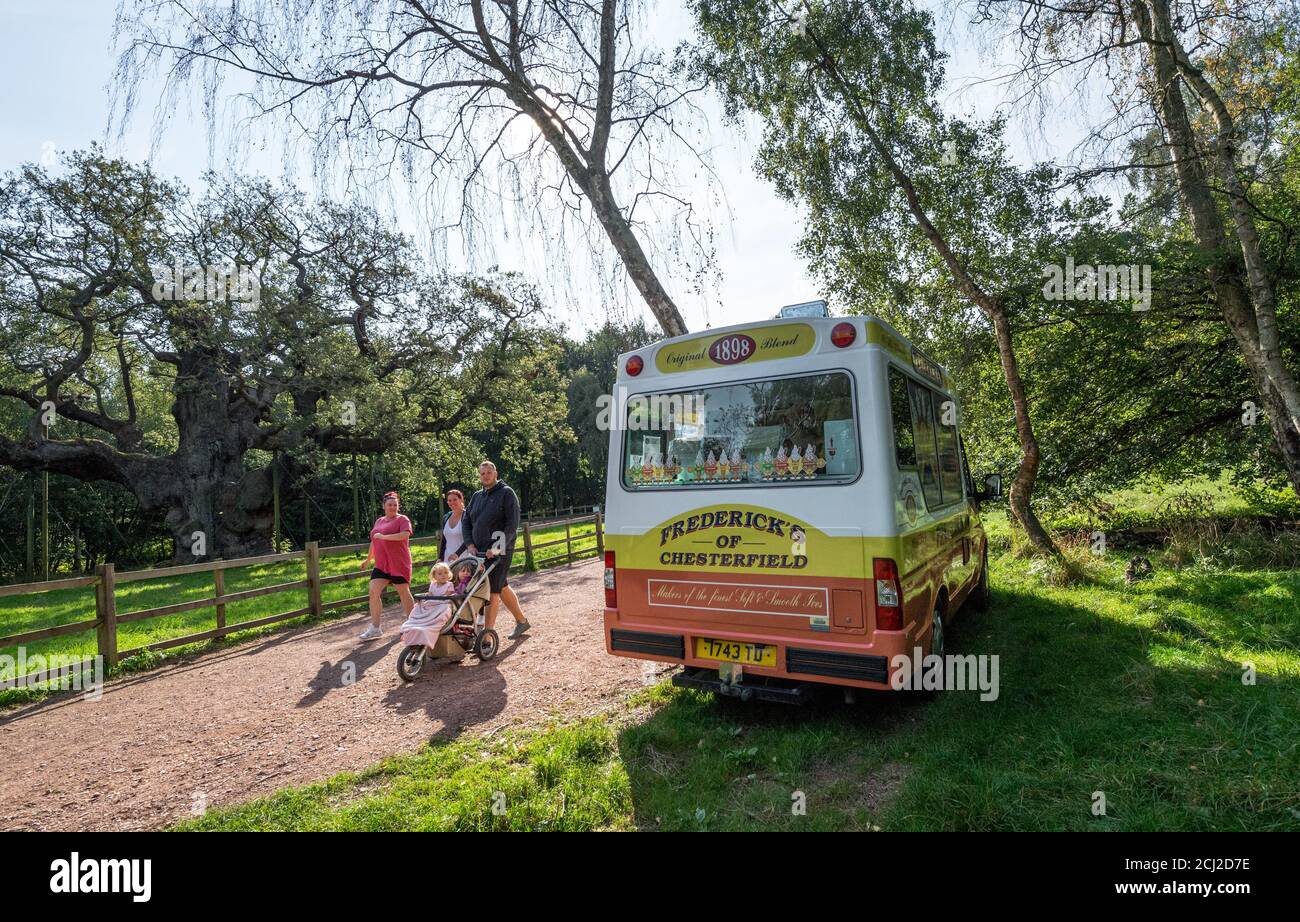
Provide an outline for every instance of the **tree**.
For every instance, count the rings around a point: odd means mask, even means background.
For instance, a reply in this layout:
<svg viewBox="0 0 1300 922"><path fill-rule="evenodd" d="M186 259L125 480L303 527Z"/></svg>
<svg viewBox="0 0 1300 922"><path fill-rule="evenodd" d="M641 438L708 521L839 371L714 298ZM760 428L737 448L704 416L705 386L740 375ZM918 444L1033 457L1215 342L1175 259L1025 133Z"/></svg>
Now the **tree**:
<svg viewBox="0 0 1300 922"><path fill-rule="evenodd" d="M670 238L689 237L700 260L709 261L708 237L672 178L681 155L707 166L687 132L697 86L680 86L662 55L643 46L635 2L559 0L484 2L480 0L324 0L286 5L271 0L243 3L138 0L119 23L129 38L118 69L122 113L128 116L144 79L161 68L166 71L166 100L176 99L188 83L197 82L206 101L217 98L227 76L245 77L252 114L278 118L313 141L322 164L356 157L386 172L398 161L409 179L428 180L444 223L457 224L471 245L501 220L483 201L513 202L564 257L572 250L567 233L586 234L592 216L666 334L685 333L683 318L644 249L649 225L671 223ZM512 129L520 118L532 124L532 132Z"/></svg>
<svg viewBox="0 0 1300 922"><path fill-rule="evenodd" d="M936 50L929 16L898 0L879 4L828 1L806 10L774 0L755 3L732 0L693 0L703 37L695 65L721 88L732 116L744 110L759 113L765 129L759 164L786 197L803 201L813 219L803 245L827 267L860 261L882 279L908 270L922 276L938 273L990 324L1013 411L1021 458L1010 491L1010 506L1035 547L1045 555L1058 552L1033 510L1032 497L1041 457L1012 333L1011 299L1027 270L1021 263L1009 279L999 271L1026 249L1018 244L1034 231L1045 232L1047 172L1022 173L1007 164L1003 150L980 139L996 136L996 125L982 131L945 119L933 98L942 82L942 57ZM946 138L953 142L957 168L945 171Z"/></svg>
<svg viewBox="0 0 1300 922"><path fill-rule="evenodd" d="M307 202L299 193L258 181L209 179L206 194L196 199L146 169L93 153L72 155L60 177L30 165L0 181L0 395L27 409L26 432L0 434L0 464L123 485L133 493L145 515L165 518L180 560L259 553L270 548L272 466L250 465L250 452L268 453L292 480L311 452L378 453L420 434L443 435L480 422L522 389L533 345L530 326L542 309L534 291L517 278L457 279L421 274L412 263L409 244L366 208ZM141 414L140 394L158 385L170 394L169 420Z"/></svg>
<svg viewBox="0 0 1300 922"><path fill-rule="evenodd" d="M1033 283L1026 283L1011 301L1016 350L1025 368L1043 457L1035 492L1035 506L1044 511L1067 503L1093 506L1098 495L1123 487L1148 474L1174 481L1231 470L1254 482L1274 480L1281 473L1266 425L1242 426L1239 395L1251 385L1250 375L1218 313L1194 248L1162 220L1142 220L1157 210L1161 201L1134 195L1118 212L1094 199L1070 204L1061 233L1018 259L1050 265L1065 251L1093 265L1150 264L1154 280L1148 309L1135 311L1128 302L1099 300L1046 301ZM962 321L950 288L937 281L874 294L862 284L849 291L886 318L904 310L919 334L918 342L945 356L963 400L965 435L975 470L1012 464L1019 447L1006 437L1000 407L1006 402L996 351L986 337ZM1293 328L1286 340L1291 349L1297 344Z"/></svg>
<svg viewBox="0 0 1300 922"><path fill-rule="evenodd" d="M1275 148L1266 111L1234 82L1254 62L1260 73L1276 72L1297 50L1296 7L1283 3L1206 2L1202 0L1090 0L1063 6L1041 0L981 0L977 7L983 20L1013 19L1021 43L1022 69L1035 87L1066 70L1104 62L1119 105L1112 123L1094 130L1094 137L1107 139L1103 154L1125 137L1140 140L1153 129L1163 141L1164 159L1093 165L1092 175L1158 170L1172 174L1206 281L1261 399L1279 453L1294 490L1300 495L1300 391L1279 313L1278 281L1295 271L1297 226L1294 200L1277 202L1279 179L1286 171L1287 150ZM1133 97L1144 102L1155 122L1133 121ZM1140 142L1129 150L1145 150Z"/></svg>
<svg viewBox="0 0 1300 922"><path fill-rule="evenodd" d="M607 323L587 333L582 342L571 343L564 361L570 375L567 394L568 422L576 440L571 449L572 458L563 462L572 469L574 476L570 496L583 496L596 503L603 502L608 459L610 434L607 428L598 425L597 420L602 396L614 394L617 374L617 359L620 354L651 344L656 338L653 331L637 320L627 324Z"/></svg>

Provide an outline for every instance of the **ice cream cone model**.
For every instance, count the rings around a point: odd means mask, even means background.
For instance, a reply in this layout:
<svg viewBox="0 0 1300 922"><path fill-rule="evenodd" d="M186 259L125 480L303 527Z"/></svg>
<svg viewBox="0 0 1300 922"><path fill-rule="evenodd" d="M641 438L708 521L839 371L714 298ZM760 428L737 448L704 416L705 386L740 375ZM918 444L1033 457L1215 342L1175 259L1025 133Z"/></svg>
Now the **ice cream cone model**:
<svg viewBox="0 0 1300 922"><path fill-rule="evenodd" d="M801 476L803 468L803 458L797 443L792 449L789 461L789 469L792 477L797 478Z"/></svg>
<svg viewBox="0 0 1300 922"><path fill-rule="evenodd" d="M730 461L727 453L724 449L719 457L718 466L718 471L719 479L725 481L730 479L731 469Z"/></svg>
<svg viewBox="0 0 1300 922"><path fill-rule="evenodd" d="M731 464L732 479L738 481L742 479L747 468L742 459L738 449L734 449L732 453Z"/></svg>
<svg viewBox="0 0 1300 922"><path fill-rule="evenodd" d="M822 469L826 468L826 463L825 459L818 456L814 446L810 443L805 450L804 463L805 476L812 478Z"/></svg>
<svg viewBox="0 0 1300 922"><path fill-rule="evenodd" d="M717 474L718 468L716 457L712 449L707 456L704 467L706 478L710 481L714 480Z"/></svg>
<svg viewBox="0 0 1300 922"><path fill-rule="evenodd" d="M702 452L697 452L697 455L691 467L691 471L693 479L698 481L703 479L704 471L704 462Z"/></svg>
<svg viewBox="0 0 1300 922"><path fill-rule="evenodd" d="M648 456L643 463L641 469L642 481L648 483L653 482L653 468L652 457Z"/></svg>
<svg viewBox="0 0 1300 922"><path fill-rule="evenodd" d="M783 446L779 448L774 463L774 475L776 479L783 479L787 477L789 470L789 462Z"/></svg>
<svg viewBox="0 0 1300 922"><path fill-rule="evenodd" d="M761 480L771 480L772 478L774 465L773 458L770 448L765 448L764 452L758 464L760 471Z"/></svg>

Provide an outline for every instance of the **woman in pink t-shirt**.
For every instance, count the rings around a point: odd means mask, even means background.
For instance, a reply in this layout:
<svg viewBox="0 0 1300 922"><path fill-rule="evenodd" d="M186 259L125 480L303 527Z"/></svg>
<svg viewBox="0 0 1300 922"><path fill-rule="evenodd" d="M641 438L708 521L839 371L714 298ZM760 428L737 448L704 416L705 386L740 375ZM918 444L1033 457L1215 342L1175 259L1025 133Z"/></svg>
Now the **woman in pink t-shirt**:
<svg viewBox="0 0 1300 922"><path fill-rule="evenodd" d="M413 530L410 520L399 512L400 501L396 491L384 494L384 514L375 521L370 533L370 551L362 566L374 561L369 584L369 606L371 625L359 636L363 641L381 637L382 593L389 584L393 585L399 594L405 615L409 616L415 604L409 586L412 573L412 562L409 543Z"/></svg>

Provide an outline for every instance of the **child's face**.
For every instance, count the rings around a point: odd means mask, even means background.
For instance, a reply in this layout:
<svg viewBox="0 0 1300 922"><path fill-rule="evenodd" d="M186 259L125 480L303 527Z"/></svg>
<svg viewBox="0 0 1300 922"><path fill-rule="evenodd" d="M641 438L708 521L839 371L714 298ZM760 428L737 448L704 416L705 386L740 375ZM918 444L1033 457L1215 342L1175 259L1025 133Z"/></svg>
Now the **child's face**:
<svg viewBox="0 0 1300 922"><path fill-rule="evenodd" d="M432 571L432 577L435 582L439 584L443 584L449 582L450 578L450 570L443 568L439 568Z"/></svg>

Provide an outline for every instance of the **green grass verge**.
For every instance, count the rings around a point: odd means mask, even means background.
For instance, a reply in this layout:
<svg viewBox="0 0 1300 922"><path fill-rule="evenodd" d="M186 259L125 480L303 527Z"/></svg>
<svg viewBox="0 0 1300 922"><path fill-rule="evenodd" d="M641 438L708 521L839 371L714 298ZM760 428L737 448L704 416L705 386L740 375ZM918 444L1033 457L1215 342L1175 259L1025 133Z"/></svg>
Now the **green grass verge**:
<svg viewBox="0 0 1300 922"><path fill-rule="evenodd" d="M971 693L948 693L927 704L897 696L867 696L853 707L830 701L807 709L737 704L661 685L631 697L623 713L486 740L466 737L388 760L366 771L211 812L183 829L735 829L1300 830L1300 575L1293 571L1169 571L1158 557L1156 578L1127 587L1121 578L1125 560L1118 554L1088 565L1089 583L1045 589L1026 562L1005 554L993 566L994 608L952 625L949 651L999 655L1000 696L990 703ZM1243 685L1243 661L1255 665L1256 683ZM1106 815L1092 812L1098 790L1106 796ZM793 813L801 796L807 813Z"/></svg>
<svg viewBox="0 0 1300 922"><path fill-rule="evenodd" d="M1088 504L1079 503L1045 510L1042 514L1046 526L1059 531L1096 528L1117 530L1166 527L1185 519L1203 517L1222 519L1246 518L1262 516L1293 520L1300 517L1300 502L1291 488L1272 490L1260 484L1234 484L1225 475L1218 478L1200 477L1176 483L1155 481L1105 494Z"/></svg>

